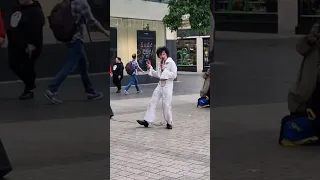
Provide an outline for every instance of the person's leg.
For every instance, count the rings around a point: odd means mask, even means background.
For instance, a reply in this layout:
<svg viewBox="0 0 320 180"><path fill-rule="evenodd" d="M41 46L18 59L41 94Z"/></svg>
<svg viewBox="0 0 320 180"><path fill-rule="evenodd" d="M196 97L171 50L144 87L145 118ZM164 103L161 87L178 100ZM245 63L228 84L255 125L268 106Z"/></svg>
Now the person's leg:
<svg viewBox="0 0 320 180"><path fill-rule="evenodd" d="M19 98L19 99L24 100L28 99L32 99L34 95L33 92L33 91L36 87L35 82L36 79L35 64L37 56L26 59L22 63L22 76L24 77L25 81L25 89L23 93Z"/></svg>
<svg viewBox="0 0 320 180"><path fill-rule="evenodd" d="M118 77L113 77L115 78L114 81L115 85L117 88L117 92L118 94L121 90L121 83L119 77L117 76Z"/></svg>
<svg viewBox="0 0 320 180"><path fill-rule="evenodd" d="M28 55L23 51L19 51L15 49L10 49L8 52L8 59L9 67L16 76L23 82L25 86L24 90L20 96L19 95L19 99L23 99L21 97L25 95L27 83L26 77L23 71L23 62L29 61L28 60ZM32 98L32 96L28 97L31 98Z"/></svg>
<svg viewBox="0 0 320 180"><path fill-rule="evenodd" d="M128 91L132 85L133 83L134 85L134 79L135 81L134 76L135 75L131 75L130 80L130 81L126 87L124 92L127 94L128 94Z"/></svg>
<svg viewBox="0 0 320 180"><path fill-rule="evenodd" d="M9 67L12 71L18 78L24 82L24 79L22 71L22 62L28 57L26 53L24 51L15 49L16 48L11 47L9 48L8 49L8 59Z"/></svg>
<svg viewBox="0 0 320 180"><path fill-rule="evenodd" d="M89 62L84 48L84 44L81 42L79 45L79 52L81 56L81 57L79 60L79 66L81 78L85 91L88 95L88 100L97 100L103 98L103 93L101 92L96 92L89 77L88 69L89 67Z"/></svg>
<svg viewBox="0 0 320 180"><path fill-rule="evenodd" d="M139 94L140 90L138 84L138 80L136 75L134 75L134 83L137 91Z"/></svg>
<svg viewBox="0 0 320 180"><path fill-rule="evenodd" d="M161 87L158 85L154 91L150 101L149 102L148 107L145 114L144 120L137 120L137 122L141 125L145 125L143 126L148 127L149 124L154 122L156 114L156 107L162 95L161 94Z"/></svg>
<svg viewBox="0 0 320 180"><path fill-rule="evenodd" d="M56 104L57 103L62 103L62 101L58 99L57 95L58 89L59 89L61 85L67 77L76 67L81 57L80 49L80 45L81 41L76 41L68 45L68 53L66 62L62 69L58 72L55 78L52 83L48 86L48 90L44 94L47 99Z"/></svg>
<svg viewBox="0 0 320 180"><path fill-rule="evenodd" d="M164 117L167 122L167 127L168 129L172 129L172 100L173 88L173 84L167 84L166 86L162 88L162 102Z"/></svg>

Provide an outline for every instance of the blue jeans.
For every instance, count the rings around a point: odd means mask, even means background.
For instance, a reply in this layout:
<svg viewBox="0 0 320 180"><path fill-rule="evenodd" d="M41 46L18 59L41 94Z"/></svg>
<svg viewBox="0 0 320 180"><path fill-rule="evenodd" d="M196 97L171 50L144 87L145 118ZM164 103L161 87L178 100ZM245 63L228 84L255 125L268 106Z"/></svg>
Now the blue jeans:
<svg viewBox="0 0 320 180"><path fill-rule="evenodd" d="M135 74L131 75L131 78L129 83L125 89L127 91L128 91L130 87L134 84L136 88L137 91L140 91L138 86L138 82L137 78Z"/></svg>
<svg viewBox="0 0 320 180"><path fill-rule="evenodd" d="M95 91L92 86L92 84L89 78L88 71L89 63L84 49L84 45L82 41L81 40L77 40L73 42L68 44L67 45L68 49L67 60L64 66L56 76L52 84L50 86L49 84L49 89L52 93L56 93L61 85L67 77L70 74L76 69L77 65L79 65L80 73L82 82L84 86L86 92L91 94L96 92Z"/></svg>

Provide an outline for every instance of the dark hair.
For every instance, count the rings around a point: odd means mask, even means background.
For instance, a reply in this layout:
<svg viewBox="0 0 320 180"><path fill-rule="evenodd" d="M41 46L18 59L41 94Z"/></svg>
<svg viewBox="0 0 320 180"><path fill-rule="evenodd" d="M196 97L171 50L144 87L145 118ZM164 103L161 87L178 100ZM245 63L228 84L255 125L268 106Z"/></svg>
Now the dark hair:
<svg viewBox="0 0 320 180"><path fill-rule="evenodd" d="M120 62L121 60L121 58L120 57L116 57L116 60L117 58Z"/></svg>
<svg viewBox="0 0 320 180"><path fill-rule="evenodd" d="M158 57L159 59L160 57L160 56L164 51L169 58L169 51L167 47L163 46L164 47L159 47L156 52L156 53Z"/></svg>
<svg viewBox="0 0 320 180"><path fill-rule="evenodd" d="M135 59L136 58L136 54L132 54L132 58Z"/></svg>

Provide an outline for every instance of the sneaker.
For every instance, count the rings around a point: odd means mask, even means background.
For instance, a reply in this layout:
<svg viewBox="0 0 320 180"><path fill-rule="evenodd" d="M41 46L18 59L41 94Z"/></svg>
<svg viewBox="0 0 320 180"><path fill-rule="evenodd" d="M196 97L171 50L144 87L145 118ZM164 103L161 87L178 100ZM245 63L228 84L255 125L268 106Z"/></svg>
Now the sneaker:
<svg viewBox="0 0 320 180"><path fill-rule="evenodd" d="M121 93L121 90L119 90L115 93Z"/></svg>
<svg viewBox="0 0 320 180"><path fill-rule="evenodd" d="M45 97L54 104L60 104L64 102L58 98L57 93L53 93L49 90L47 90L44 94Z"/></svg>
<svg viewBox="0 0 320 180"><path fill-rule="evenodd" d="M172 129L172 125L171 124L167 124L167 129Z"/></svg>
<svg viewBox="0 0 320 180"><path fill-rule="evenodd" d="M20 100L24 100L33 99L34 97L34 93L31 91L24 91L19 97Z"/></svg>
<svg viewBox="0 0 320 180"><path fill-rule="evenodd" d="M144 91L140 90L136 92L138 93L136 94L142 93Z"/></svg>
<svg viewBox="0 0 320 180"><path fill-rule="evenodd" d="M88 93L87 98L89 100L99 100L103 98L104 96L102 92L96 92L92 94Z"/></svg>
<svg viewBox="0 0 320 180"><path fill-rule="evenodd" d="M130 93L126 90L124 90L124 94L129 95Z"/></svg>

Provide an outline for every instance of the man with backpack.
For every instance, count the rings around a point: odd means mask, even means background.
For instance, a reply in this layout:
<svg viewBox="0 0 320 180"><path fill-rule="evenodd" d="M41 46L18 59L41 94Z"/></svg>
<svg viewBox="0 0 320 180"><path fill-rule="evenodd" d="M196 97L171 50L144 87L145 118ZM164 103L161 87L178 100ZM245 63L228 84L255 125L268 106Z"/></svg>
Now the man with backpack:
<svg viewBox="0 0 320 180"><path fill-rule="evenodd" d="M126 88L125 87L124 93L128 95L129 93L128 91L133 84L135 85L138 94L139 93L143 92L139 89L138 84L138 80L136 74L137 76L138 70L144 72L140 67L138 63L136 58L136 54L134 54L132 55L132 59L131 61L127 63L126 67L125 67L127 72L131 77L130 81Z"/></svg>
<svg viewBox="0 0 320 180"><path fill-rule="evenodd" d="M7 29L8 45L8 58L10 69L15 73L18 78L22 80L25 86L23 93L19 97L20 100L25 100L34 98L34 92L33 92L36 87L35 83L36 77L35 65L37 60L42 53L43 45L43 28L45 23L45 19L43 11L41 5L38 1L34 0L19 0L19 3L13 12L11 16L9 25Z"/></svg>
<svg viewBox="0 0 320 180"><path fill-rule="evenodd" d="M109 31L105 30L102 26L94 17L91 11L91 8L86 0L65 0L59 4L54 7L49 18L50 27L56 39L66 44L68 48L68 56L66 62L64 66L56 76L53 82L49 85L48 89L44 94L45 97L53 103L56 104L63 103L57 96L58 90L63 82L72 71L79 65L80 73L82 82L86 91L88 100L97 100L103 98L103 92L97 92L93 87L90 79L88 73L88 61L84 47L84 33L87 29L90 38L89 26L93 26L97 28L100 32L106 35L109 41L110 34Z"/></svg>

